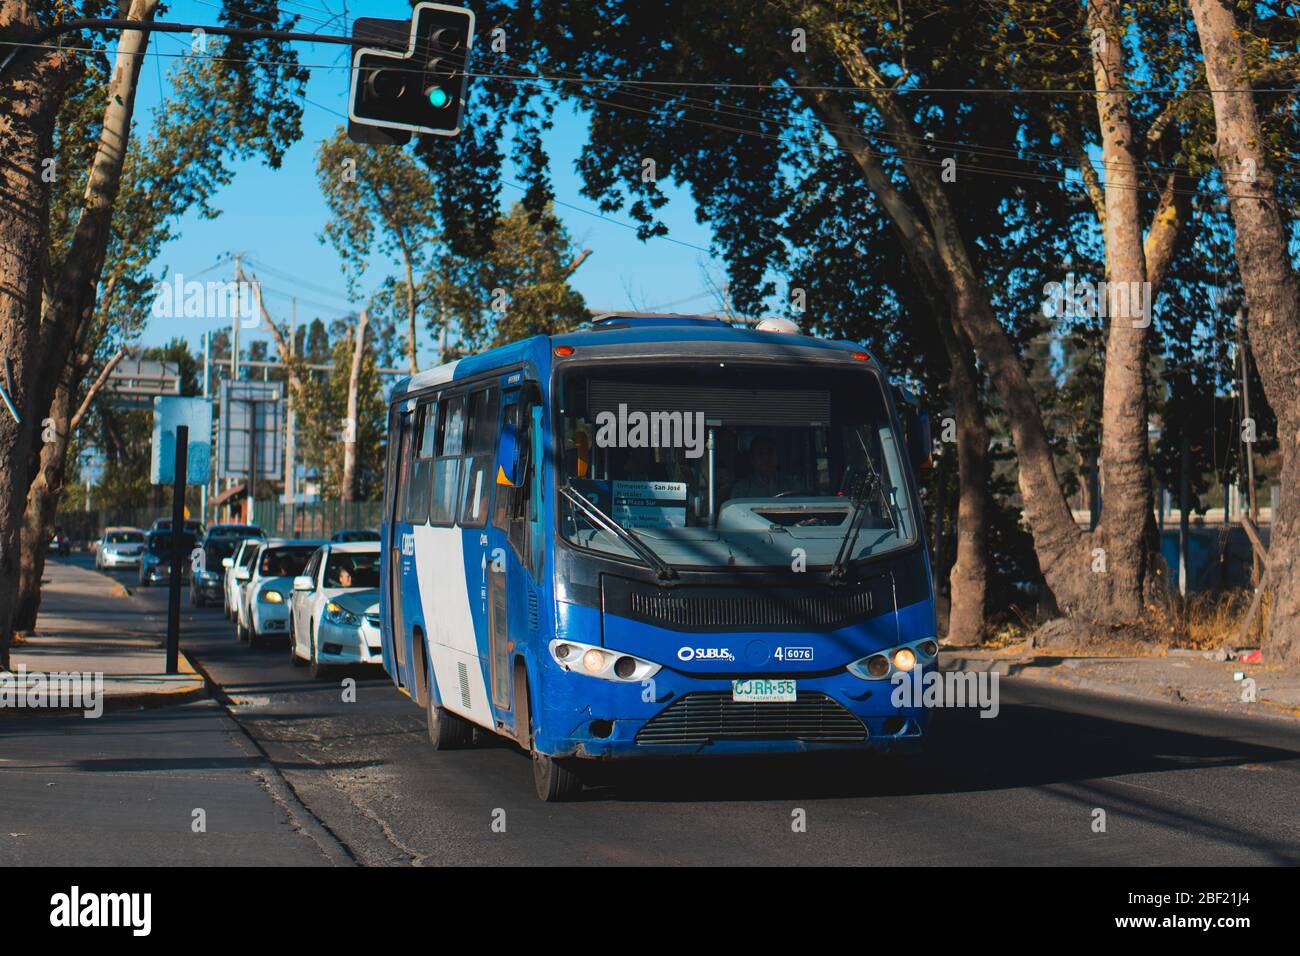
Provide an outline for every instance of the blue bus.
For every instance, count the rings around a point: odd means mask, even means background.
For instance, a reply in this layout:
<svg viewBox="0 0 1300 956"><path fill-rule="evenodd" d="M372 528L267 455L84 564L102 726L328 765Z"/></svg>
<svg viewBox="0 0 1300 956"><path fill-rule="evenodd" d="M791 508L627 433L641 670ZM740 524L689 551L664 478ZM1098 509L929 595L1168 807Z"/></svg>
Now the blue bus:
<svg viewBox="0 0 1300 956"><path fill-rule="evenodd" d="M938 666L931 573L913 467L930 454L929 426L861 345L803 336L789 320L769 319L744 328L713 317L603 315L581 331L523 340L413 375L398 384L391 398L382 539L381 618L384 666L396 685L426 711L430 738L436 750L468 745L476 728L513 738L532 758L536 790L543 801L572 798L592 761L653 756L755 754L823 750L915 752L926 734L926 713L890 702L895 676Z"/></svg>

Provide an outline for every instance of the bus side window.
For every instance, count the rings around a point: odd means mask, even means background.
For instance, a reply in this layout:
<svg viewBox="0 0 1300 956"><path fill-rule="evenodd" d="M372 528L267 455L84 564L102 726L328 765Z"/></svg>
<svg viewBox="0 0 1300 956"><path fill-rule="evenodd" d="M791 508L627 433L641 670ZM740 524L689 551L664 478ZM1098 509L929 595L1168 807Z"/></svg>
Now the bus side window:
<svg viewBox="0 0 1300 956"><path fill-rule="evenodd" d="M493 466L497 432L498 390L494 387L475 391L470 397L467 427L464 488L459 523L461 527L482 527L486 524L489 495L495 477Z"/></svg>
<svg viewBox="0 0 1300 956"><path fill-rule="evenodd" d="M460 394L442 400L439 405L438 434L429 519L431 524L450 525L454 522L458 498L461 458L465 428L465 413L466 395Z"/></svg>
<svg viewBox="0 0 1300 956"><path fill-rule="evenodd" d="M508 532L510 525L510 516L513 512L515 489L503 484L496 486L493 506L492 521L493 528ZM507 425L513 426L517 436L519 432L519 416L520 406L517 400L506 402L502 407L501 424L498 435L505 430ZM496 469L494 465L492 472L494 485L496 478Z"/></svg>
<svg viewBox="0 0 1300 956"><path fill-rule="evenodd" d="M407 522L413 524L425 524L429 515L430 480L433 466L433 443L435 432L434 426L439 405L433 402L428 402L419 406L414 424L415 432L410 455L415 460L409 464L409 487L405 497L404 517Z"/></svg>

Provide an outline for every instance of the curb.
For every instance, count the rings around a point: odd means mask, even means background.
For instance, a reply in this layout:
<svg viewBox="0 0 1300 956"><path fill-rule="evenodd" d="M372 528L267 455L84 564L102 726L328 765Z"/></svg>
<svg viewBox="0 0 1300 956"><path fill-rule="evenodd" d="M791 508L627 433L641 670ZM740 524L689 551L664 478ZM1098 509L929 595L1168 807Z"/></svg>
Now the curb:
<svg viewBox="0 0 1300 956"><path fill-rule="evenodd" d="M1081 690L1101 695L1148 702L1163 702L1179 704L1245 717L1268 717L1296 722L1300 716L1286 705L1262 699L1249 710L1240 710L1221 701L1184 696L1180 688L1171 684L1160 690L1141 690L1124 685L1061 673L1070 667L1057 658L1051 663L1037 663L1020 659L970 658L959 654L944 658L941 651L941 670L979 673L992 671L1010 679Z"/></svg>
<svg viewBox="0 0 1300 956"><path fill-rule="evenodd" d="M200 686L192 688L131 693L104 697L102 716L111 713L159 709L207 699L210 695L206 678L196 670L189 659L182 650L180 657L183 671L204 682ZM43 717L75 716L84 715L84 708L25 708L0 711L0 718L39 719Z"/></svg>

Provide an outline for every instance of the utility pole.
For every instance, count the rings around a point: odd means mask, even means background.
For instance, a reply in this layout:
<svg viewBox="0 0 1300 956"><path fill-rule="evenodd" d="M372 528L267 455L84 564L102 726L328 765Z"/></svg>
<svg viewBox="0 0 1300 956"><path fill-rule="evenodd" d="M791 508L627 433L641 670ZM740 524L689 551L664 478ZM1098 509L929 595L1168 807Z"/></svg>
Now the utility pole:
<svg viewBox="0 0 1300 956"><path fill-rule="evenodd" d="M296 461L295 428L296 404L292 389L286 381L286 397L287 401L284 488L284 502L291 506L296 502ZM291 358L296 357L296 297L292 299L289 344L289 353Z"/></svg>
<svg viewBox="0 0 1300 956"><path fill-rule="evenodd" d="M203 362L203 388L202 395L205 400L210 400L211 356L210 340L211 332L204 332L202 336L204 361ZM207 520L206 507L207 509L208 485L206 481L200 487L200 521L206 524Z"/></svg>
<svg viewBox="0 0 1300 956"><path fill-rule="evenodd" d="M238 373L239 353L239 330L240 322L239 309L234 309L232 319L231 360L230 377L232 381L237 381L239 377ZM235 254L235 279L237 284L245 282L242 270L242 255Z"/></svg>
<svg viewBox="0 0 1300 956"><path fill-rule="evenodd" d="M1243 410L1243 422L1251 420L1249 381L1249 357L1245 329L1245 315L1239 308L1236 319L1237 344L1241 370ZM1247 470L1248 488L1248 508L1251 522L1258 525L1255 473L1253 457L1253 441L1245 440L1245 427L1242 433ZM1259 587L1262 571L1260 556L1252 543L1252 584L1255 589Z"/></svg>

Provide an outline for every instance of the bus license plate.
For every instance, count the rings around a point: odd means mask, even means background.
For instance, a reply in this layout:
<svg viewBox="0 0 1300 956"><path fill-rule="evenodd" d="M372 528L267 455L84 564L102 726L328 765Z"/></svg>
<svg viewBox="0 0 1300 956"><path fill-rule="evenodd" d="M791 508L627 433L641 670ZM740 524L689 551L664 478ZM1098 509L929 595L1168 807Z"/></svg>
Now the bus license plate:
<svg viewBox="0 0 1300 956"><path fill-rule="evenodd" d="M733 680L732 702L753 702L757 703L776 702L796 702L796 681L792 679L750 679L748 680Z"/></svg>

